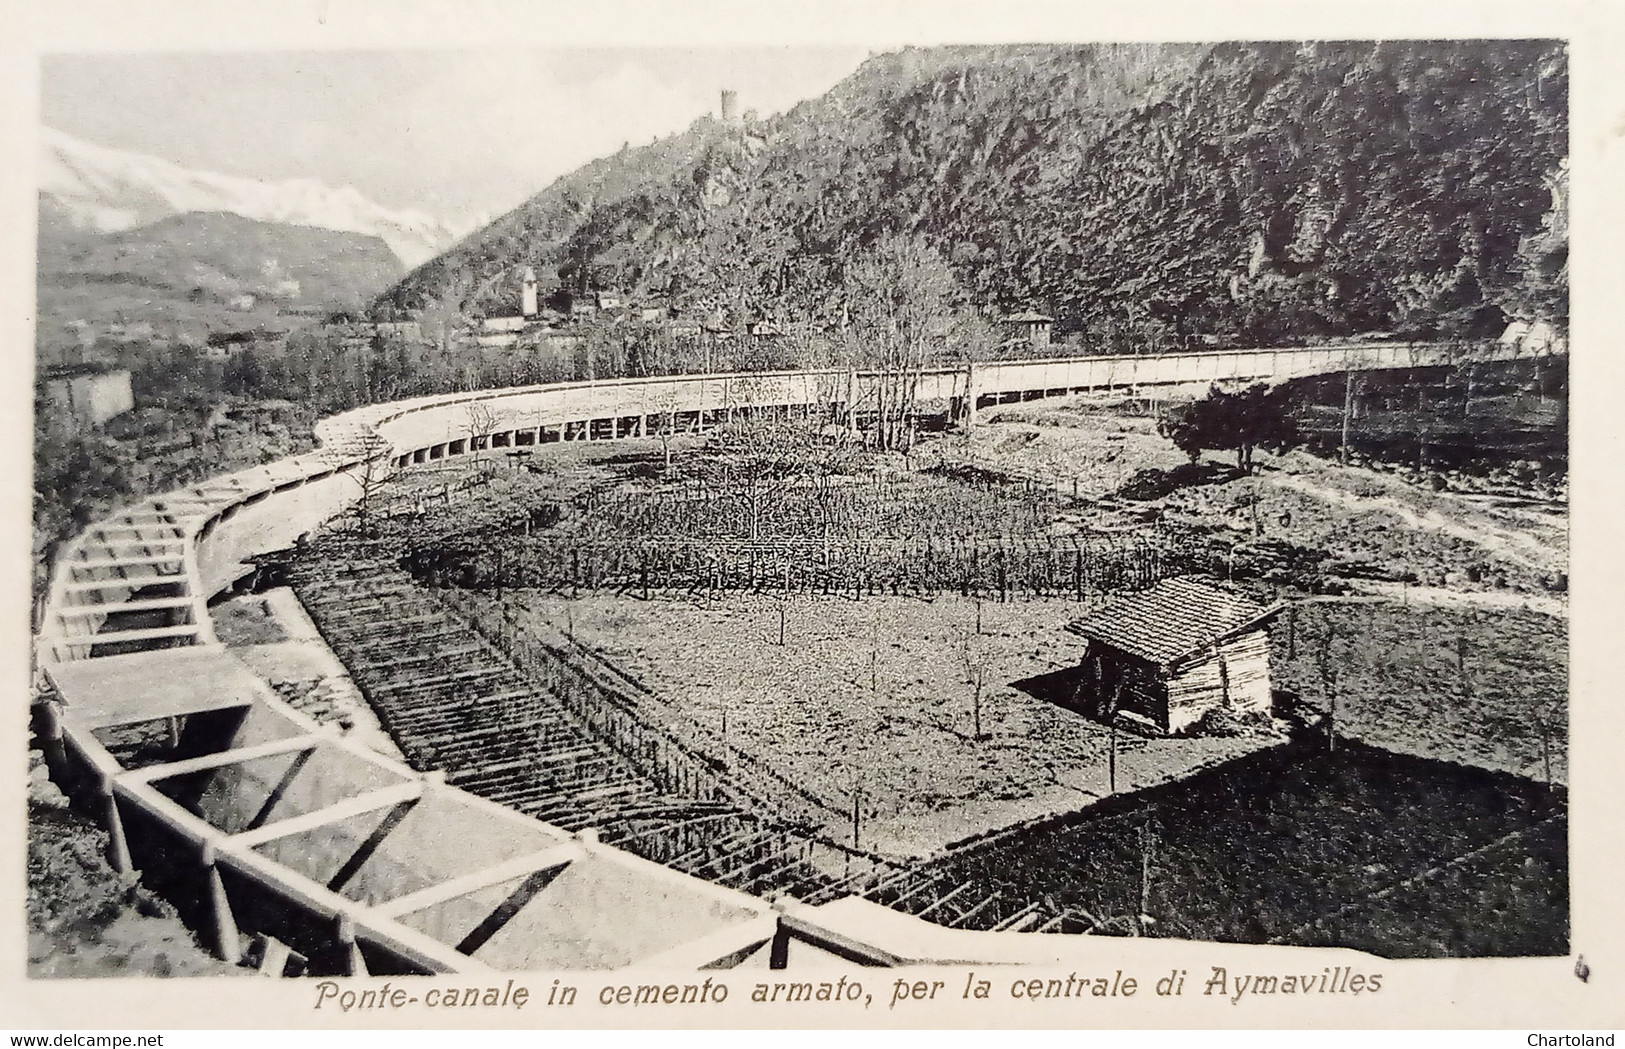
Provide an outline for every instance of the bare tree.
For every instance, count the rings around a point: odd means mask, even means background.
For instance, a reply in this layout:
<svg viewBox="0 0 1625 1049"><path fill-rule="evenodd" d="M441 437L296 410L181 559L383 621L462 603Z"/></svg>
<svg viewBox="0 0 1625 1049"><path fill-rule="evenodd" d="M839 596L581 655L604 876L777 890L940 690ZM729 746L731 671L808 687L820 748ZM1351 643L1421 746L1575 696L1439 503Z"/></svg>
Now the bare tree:
<svg viewBox="0 0 1625 1049"><path fill-rule="evenodd" d="M467 406L464 430L468 435L469 451L474 453L476 463L481 462L481 454L490 435L496 427L497 415L490 405L482 401L474 401Z"/></svg>
<svg viewBox="0 0 1625 1049"><path fill-rule="evenodd" d="M979 631L974 634L966 630L961 635L959 649L960 658L966 674L966 683L972 687L972 704L973 740L979 742L983 740L982 723L982 708L987 669L987 652Z"/></svg>
<svg viewBox="0 0 1625 1049"><path fill-rule="evenodd" d="M763 517L773 500L789 487L806 483L817 476L821 452L814 435L795 423L777 420L740 418L717 434L718 458L737 485L737 496L742 501L749 527L749 539L759 539L762 533Z"/></svg>
<svg viewBox="0 0 1625 1049"><path fill-rule="evenodd" d="M887 450L907 449L922 371L931 362L949 359L954 325L954 301L960 290L945 260L919 236L885 234L847 267L845 295L851 323L847 331L852 363L871 367L877 374L874 389L878 447Z"/></svg>
<svg viewBox="0 0 1625 1049"><path fill-rule="evenodd" d="M379 494L392 475L391 455L394 449L385 438L373 431L367 431L352 450L353 460L347 455L342 469L345 476L359 486L360 493L354 508L358 533L364 538L372 535L372 516Z"/></svg>
<svg viewBox="0 0 1625 1049"><path fill-rule="evenodd" d="M670 473L672 466L672 443L677 426L677 418L682 399L678 389L674 386L669 385L660 387L658 392L652 395L651 404L659 420L659 424L657 436L661 444L664 462L664 472Z"/></svg>

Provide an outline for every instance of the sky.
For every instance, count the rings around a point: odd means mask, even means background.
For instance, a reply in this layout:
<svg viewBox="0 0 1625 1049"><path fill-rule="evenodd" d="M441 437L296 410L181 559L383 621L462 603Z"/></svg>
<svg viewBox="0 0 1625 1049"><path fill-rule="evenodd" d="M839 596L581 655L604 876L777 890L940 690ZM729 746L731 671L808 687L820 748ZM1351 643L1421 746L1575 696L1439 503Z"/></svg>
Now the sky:
<svg viewBox="0 0 1625 1049"><path fill-rule="evenodd" d="M187 167L270 180L307 176L335 186L349 185L388 208L420 210L460 225L508 211L563 174L596 157L685 128L702 114L718 112L721 88L737 90L741 112L754 108L764 117L821 94L857 67L868 51L853 47L414 51L319 51L239 53L49 55L41 61L41 123L97 144L154 155Z"/></svg>

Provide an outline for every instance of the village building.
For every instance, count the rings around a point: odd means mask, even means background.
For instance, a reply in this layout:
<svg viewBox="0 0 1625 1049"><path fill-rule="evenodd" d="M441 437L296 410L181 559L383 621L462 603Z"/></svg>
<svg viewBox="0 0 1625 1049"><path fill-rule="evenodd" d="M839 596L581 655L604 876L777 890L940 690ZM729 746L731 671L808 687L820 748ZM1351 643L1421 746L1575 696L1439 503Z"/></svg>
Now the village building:
<svg viewBox="0 0 1625 1049"><path fill-rule="evenodd" d="M411 320L404 321L378 321L373 323L372 328L374 334L388 338L397 338L412 341L421 341L423 337L422 325L419 321Z"/></svg>
<svg viewBox="0 0 1625 1049"><path fill-rule="evenodd" d="M43 410L51 426L62 431L79 431L99 427L110 419L129 411L134 407L131 373L128 369L112 369L90 364L52 369L42 376Z"/></svg>
<svg viewBox="0 0 1625 1049"><path fill-rule="evenodd" d="M286 333L256 329L211 332L206 338L203 350L204 359L223 363L250 351L262 354L280 355L286 351Z"/></svg>
<svg viewBox="0 0 1625 1049"><path fill-rule="evenodd" d="M150 341L157 337L156 328L151 322L142 321L127 323L114 322L107 326L106 334L109 338L124 341Z"/></svg>
<svg viewBox="0 0 1625 1049"><path fill-rule="evenodd" d="M1003 323L1011 340L1016 341L1024 341L1036 347L1045 347L1050 346L1053 318L1033 311L1027 311L1005 317Z"/></svg>
<svg viewBox="0 0 1625 1049"><path fill-rule="evenodd" d="M1563 353L1567 351L1567 339L1548 322L1540 321L1513 320L1498 339L1500 345L1512 347L1522 352L1537 355Z"/></svg>
<svg viewBox="0 0 1625 1049"><path fill-rule="evenodd" d="M250 333L245 331L210 332L205 341L204 354L205 359L216 362L224 362L243 352L250 344L252 337Z"/></svg>
<svg viewBox="0 0 1625 1049"><path fill-rule="evenodd" d="M534 337L555 327L564 320L564 316L556 311L541 307L538 283L534 269L528 266L522 272L519 312L513 315L490 316L482 319L474 336L474 343L482 349L501 349L518 347L522 336ZM571 315L596 312L596 300L577 299L571 303Z"/></svg>
<svg viewBox="0 0 1625 1049"><path fill-rule="evenodd" d="M1119 598L1068 628L1089 641L1081 661L1080 713L1105 720L1115 717L1157 734L1181 734L1214 713L1269 714L1272 708L1268 623L1281 606L1263 606L1194 576L1165 579L1146 590Z"/></svg>

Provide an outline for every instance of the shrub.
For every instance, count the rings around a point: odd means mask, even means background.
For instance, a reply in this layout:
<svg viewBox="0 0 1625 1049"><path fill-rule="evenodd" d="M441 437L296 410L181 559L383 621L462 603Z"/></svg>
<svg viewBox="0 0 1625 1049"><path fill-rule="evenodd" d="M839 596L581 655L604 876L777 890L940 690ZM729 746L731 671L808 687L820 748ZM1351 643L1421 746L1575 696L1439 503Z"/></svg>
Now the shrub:
<svg viewBox="0 0 1625 1049"><path fill-rule="evenodd" d="M1205 450L1235 450L1238 469L1252 471L1254 450L1259 447L1278 453L1303 443L1294 418L1292 401L1287 389L1260 383L1235 392L1225 391L1214 385L1205 398L1171 408L1158 423L1159 433L1168 438L1195 462Z"/></svg>

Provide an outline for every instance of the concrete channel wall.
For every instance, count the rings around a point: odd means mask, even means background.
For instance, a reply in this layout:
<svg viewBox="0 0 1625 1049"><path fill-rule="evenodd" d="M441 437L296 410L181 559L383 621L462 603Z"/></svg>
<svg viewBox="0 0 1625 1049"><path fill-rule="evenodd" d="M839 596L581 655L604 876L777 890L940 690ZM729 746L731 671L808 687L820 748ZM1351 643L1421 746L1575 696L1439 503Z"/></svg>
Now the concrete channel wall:
<svg viewBox="0 0 1625 1049"><path fill-rule="evenodd" d="M299 951L315 971L352 974L616 966L651 960L694 967L764 955L776 966L828 956L872 964L931 956L1026 961L1054 956L1053 939L908 928L899 933L916 951L903 956L874 941L872 929L919 921L890 913L879 923L854 899L811 909L760 900L676 872L494 805L326 731L292 710L218 642L210 625L207 601L250 571L249 557L287 546L358 501L361 475L493 448L638 436L672 425L699 430L745 412L806 408L861 415L878 379L843 370L631 379L481 391L363 407L317 424L318 450L142 500L92 525L59 552L37 636L36 722L54 777L108 827L111 861L166 888L225 959L239 959L254 932ZM1360 347L1262 350L1130 358L1070 358L982 364L923 373L918 397L946 399L970 423L979 404L1057 394L1284 378L1339 370L1410 367L1519 356L1517 347L1380 344ZM493 930L494 912L512 912Z"/></svg>

